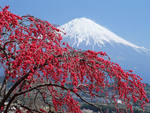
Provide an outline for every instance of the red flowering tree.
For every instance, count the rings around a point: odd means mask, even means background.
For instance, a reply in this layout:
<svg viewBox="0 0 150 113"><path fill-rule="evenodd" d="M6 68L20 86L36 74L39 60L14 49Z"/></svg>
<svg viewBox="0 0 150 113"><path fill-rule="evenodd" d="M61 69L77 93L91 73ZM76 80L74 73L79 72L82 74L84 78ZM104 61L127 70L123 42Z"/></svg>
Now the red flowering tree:
<svg viewBox="0 0 150 113"><path fill-rule="evenodd" d="M81 113L80 106L80 101L81 101L99 108L101 113L101 104L97 105L93 103L96 101L107 104L114 103L117 108L118 99L122 101L126 106L126 108L132 111L132 105L135 101L142 107L148 100L146 96L146 92L144 90L144 85L141 81L141 78L137 75L133 74L131 70L129 71L125 71L117 64L110 61L110 59L105 52L96 52L89 50L85 51L75 50L67 44L61 42L62 38L60 33L62 32L50 24L49 22L38 19L31 16L26 16L20 17L16 15L9 12L8 7L4 7L6 8L1 9L0 16L0 63L3 68L4 72L4 79L0 89L0 111L6 113L10 111L15 111L16 113L27 112L27 113L31 112L46 113L54 111L55 112ZM29 104L25 104L24 100L32 96L34 100L34 108ZM42 105L37 107L39 103L43 103ZM91 98L90 101L86 98ZM10 84L8 89L6 87Z"/></svg>

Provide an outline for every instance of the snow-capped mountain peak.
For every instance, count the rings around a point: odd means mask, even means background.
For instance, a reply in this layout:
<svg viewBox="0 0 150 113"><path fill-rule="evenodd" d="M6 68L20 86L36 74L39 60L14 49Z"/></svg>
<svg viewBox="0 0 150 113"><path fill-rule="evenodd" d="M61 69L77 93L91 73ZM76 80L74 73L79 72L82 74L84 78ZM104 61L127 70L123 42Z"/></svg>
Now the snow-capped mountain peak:
<svg viewBox="0 0 150 113"><path fill-rule="evenodd" d="M61 26L59 26L59 30L60 29L67 34L65 35L63 35L63 41L68 42L69 45L76 49L80 49L85 50L91 49L95 51L104 51L110 56L111 60L111 61L116 62L121 65L124 69L130 69L135 70L135 72L143 77L145 81L150 82L149 72L150 56L150 50L143 47L138 46L120 37L106 28L100 25L89 19L85 18L76 18L65 24Z"/></svg>
<svg viewBox="0 0 150 113"><path fill-rule="evenodd" d="M110 31L106 28L102 26L87 18L76 18L65 24L59 27L62 30L66 33L65 38L70 38L70 39L74 38L74 42L71 44L79 46L80 44L80 43L84 42L86 45L87 47L88 45L91 46L97 45L100 46L98 47L105 46L105 43L113 44L115 43L122 44L126 46L132 47L134 49L138 51L140 50L144 51L148 51L149 50L143 47L138 46L130 42L125 40L122 38L118 36L114 33Z"/></svg>

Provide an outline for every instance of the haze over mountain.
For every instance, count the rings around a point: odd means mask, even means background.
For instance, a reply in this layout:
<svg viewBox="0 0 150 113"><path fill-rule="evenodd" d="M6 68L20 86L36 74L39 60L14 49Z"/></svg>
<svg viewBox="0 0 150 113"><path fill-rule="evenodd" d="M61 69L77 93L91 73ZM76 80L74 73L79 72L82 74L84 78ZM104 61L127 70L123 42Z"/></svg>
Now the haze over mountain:
<svg viewBox="0 0 150 113"><path fill-rule="evenodd" d="M66 33L66 35L63 35L64 39L64 41L69 43L72 47L85 50L90 49L96 51L104 51L113 59L111 60L118 63L125 69L131 69L135 70L135 73L139 74L143 79L146 82L150 83L149 68L148 69L150 62L150 50L146 48L136 45L120 37L106 28L102 26L87 18L76 18L65 24L58 27Z"/></svg>

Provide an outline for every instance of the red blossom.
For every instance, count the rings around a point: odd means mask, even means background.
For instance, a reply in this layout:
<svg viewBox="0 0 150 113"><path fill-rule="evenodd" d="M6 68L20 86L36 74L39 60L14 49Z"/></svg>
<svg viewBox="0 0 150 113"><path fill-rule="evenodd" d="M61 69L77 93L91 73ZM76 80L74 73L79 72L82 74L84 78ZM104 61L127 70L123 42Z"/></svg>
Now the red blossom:
<svg viewBox="0 0 150 113"><path fill-rule="evenodd" d="M61 31L57 28L53 26L49 22L41 20L31 16L26 16L20 17L9 12L7 5L0 13L0 60L3 67L5 71L5 76L8 82L13 82L11 89L13 90L8 93L8 98L6 95L1 103L0 102L1 111L3 111L3 107L6 100L12 99L13 96L19 95L20 91L29 91L21 95L27 96L25 95L31 96L30 90L34 87L39 86L36 90L46 91L42 93L43 100L51 96L52 101L50 104L55 108L55 112L61 110L70 113L81 113L79 102L73 97L77 97L83 101L80 97L83 92L92 98L90 99L96 99L100 97L104 96L105 102L109 102L108 97L113 101L113 103L117 104L117 99L121 99L121 100L132 112L132 102L137 102L137 100L141 100L141 108L144 104L149 102L144 89L144 84L140 81L142 80L137 74L133 74L133 70L125 71L117 64L112 62L105 52L97 52L90 50L84 51L80 50L76 50L71 47L67 43L63 43L62 40ZM46 113L46 110L40 109L40 111ZM43 90L43 86L47 88L47 90ZM111 93L106 89L112 89ZM8 32L6 35L4 31ZM17 110L16 112L22 112Z"/></svg>

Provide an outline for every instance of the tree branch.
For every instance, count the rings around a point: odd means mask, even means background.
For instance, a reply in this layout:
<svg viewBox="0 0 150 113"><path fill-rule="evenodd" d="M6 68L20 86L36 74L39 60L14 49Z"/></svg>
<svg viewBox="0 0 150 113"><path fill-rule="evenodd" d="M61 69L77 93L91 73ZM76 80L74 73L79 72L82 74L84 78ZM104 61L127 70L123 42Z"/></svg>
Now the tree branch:
<svg viewBox="0 0 150 113"><path fill-rule="evenodd" d="M66 87L55 84L49 83L50 84L45 84L39 85L29 89L29 90L24 91L16 94L19 95L17 96L24 94L33 90L39 88L47 86L53 86L61 88L65 90L69 90L82 100L84 102L99 109L100 113L102 113L102 112L101 108L97 106L92 103L89 102L84 99L77 93L73 91L73 89L66 88Z"/></svg>

